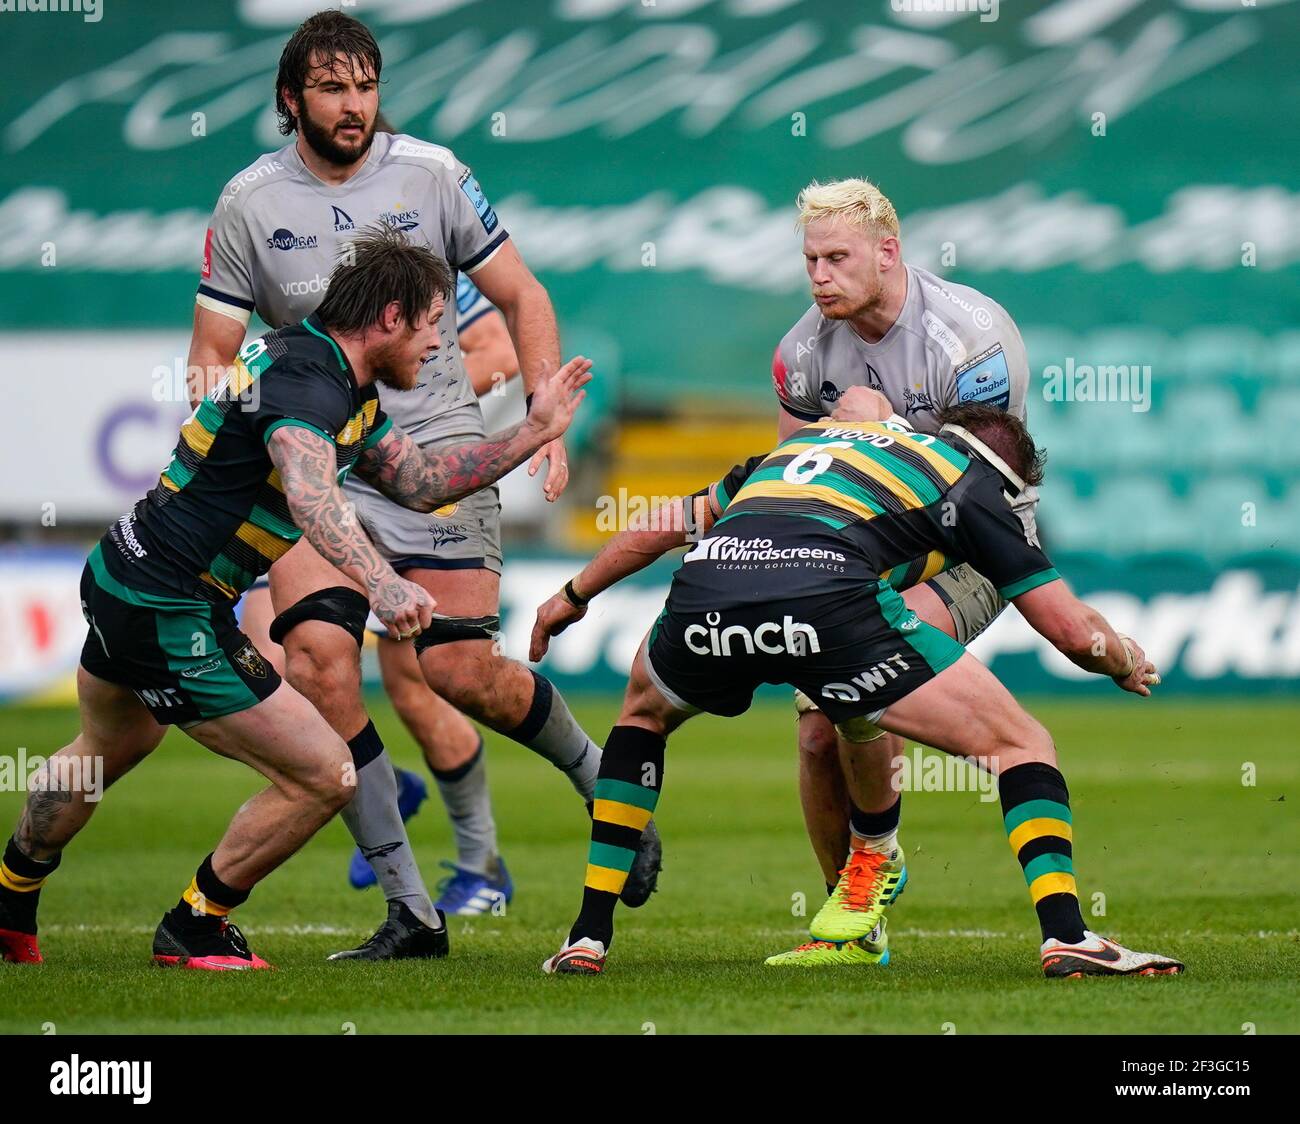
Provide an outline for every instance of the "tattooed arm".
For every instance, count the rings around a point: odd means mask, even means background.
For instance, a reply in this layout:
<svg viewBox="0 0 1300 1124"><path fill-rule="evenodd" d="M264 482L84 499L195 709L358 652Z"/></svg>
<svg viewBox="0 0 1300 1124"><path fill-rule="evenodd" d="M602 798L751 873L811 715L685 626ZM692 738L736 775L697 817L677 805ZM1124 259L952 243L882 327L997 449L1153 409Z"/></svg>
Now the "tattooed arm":
<svg viewBox="0 0 1300 1124"><path fill-rule="evenodd" d="M579 389L590 380L590 362L578 356L552 376L539 380L526 421L477 442L439 450L421 450L410 437L394 425L381 440L360 455L354 467L356 474L396 502L411 509L427 512L462 498L495 482L538 449L564 433L585 393Z"/></svg>
<svg viewBox="0 0 1300 1124"><path fill-rule="evenodd" d="M460 499L493 483L520 463L539 446L525 422L478 442L436 451L422 451L410 436L395 426L375 445L361 454L354 467L355 473L398 504L422 512L430 512L443 505Z"/></svg>
<svg viewBox="0 0 1300 1124"><path fill-rule="evenodd" d="M317 433L302 426L288 425L275 429L268 442L268 452L279 473L292 518L312 546L325 559L364 588L373 609L395 639L411 635L430 624L433 603L421 587L401 579L383 559L358 524L351 504L346 501L336 482L336 447Z"/></svg>

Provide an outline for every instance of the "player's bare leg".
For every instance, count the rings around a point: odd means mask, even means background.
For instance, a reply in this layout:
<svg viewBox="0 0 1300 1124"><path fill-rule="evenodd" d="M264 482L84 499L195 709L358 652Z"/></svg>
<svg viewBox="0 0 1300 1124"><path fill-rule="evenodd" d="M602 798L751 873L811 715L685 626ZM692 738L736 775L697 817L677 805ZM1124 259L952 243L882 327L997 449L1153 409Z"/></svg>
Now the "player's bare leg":
<svg viewBox="0 0 1300 1124"><path fill-rule="evenodd" d="M246 900L254 885L300 848L351 796L347 749L304 698L285 685L269 698L244 711L191 726L185 732L209 749L252 766L272 783L240 808L216 850L204 860L181 900L164 918L155 937L154 956L158 963L210 968L251 968L267 966L247 950L241 935L226 922L228 913ZM80 668L78 682L83 728L77 739L54 756L46 771L51 778L100 775L106 788L156 748L164 732L130 690L99 679ZM36 897L45 878L56 869L63 850L90 818L101 794L82 790L44 788L30 794L0 873L4 906L20 895L28 909L34 946ZM67 773L61 761L102 762L102 774L83 765L80 772ZM32 959L15 956L12 937L5 941L7 959Z"/></svg>
<svg viewBox="0 0 1300 1124"><path fill-rule="evenodd" d="M619 718L606 740L596 788L591 838L581 911L560 951L542 965L547 974L595 974L601 972L613 935L613 913L635 855L640 833L654 812L662 786L666 737L696 712L681 701L668 698L651 680L646 653L647 641L643 640L635 658Z"/></svg>
<svg viewBox="0 0 1300 1124"><path fill-rule="evenodd" d="M285 674L285 655L282 647L270 639L270 629L276 614L269 586L257 585L245 592L240 603L240 628L249 638L268 664L283 678Z"/></svg>
<svg viewBox="0 0 1300 1124"><path fill-rule="evenodd" d="M175 907L165 914L154 937L154 961L163 966L222 970L270 967L250 951L240 931L227 921L231 911L246 901L255 885L294 854L353 797L353 779L348 748L304 697L283 682L275 693L249 709L189 726L185 732L212 751L251 766L271 783L240 807L214 851L205 859Z"/></svg>
<svg viewBox="0 0 1300 1124"><path fill-rule="evenodd" d="M891 706L876 721L882 728L958 756L982 758L998 777L1004 825L1014 854L1022 868L1042 931L1042 962L1048 977L1094 974L1173 974L1183 971L1182 963L1154 954L1133 952L1086 930L1080 913L1072 861L1073 833L1068 788L1057 766L1056 750L1049 733L1016 702L1009 692L985 666L968 653L945 670Z"/></svg>
<svg viewBox="0 0 1300 1124"><path fill-rule="evenodd" d="M325 561L303 539L271 569L271 588L275 607L286 620L296 614L288 631L278 632L286 653L286 679L311 702L350 750L356 778L355 796L342 812L344 821L377 876L389 907L389 917L372 941L388 930L405 940L443 932L442 920L425 889L398 808L398 793L392 763L361 699L360 642L368 607L359 589ZM373 946L365 958L390 958ZM327 602L315 597L323 591L334 591ZM443 948L445 932L436 943ZM394 955L406 955L394 946Z"/></svg>
<svg viewBox="0 0 1300 1124"><path fill-rule="evenodd" d="M453 640L422 649L418 660L425 678L434 691L473 718L509 736L523 722L533 702L536 688L533 671L502 654L490 637ZM427 590L436 601L438 615L462 621L495 616L499 602L499 575L486 568L462 570L413 569L404 575ZM561 771L567 771L565 762L553 761ZM570 777L576 787L583 782L577 777ZM545 757L542 749L534 750Z"/></svg>
<svg viewBox="0 0 1300 1124"><path fill-rule="evenodd" d="M453 829L457 852L455 862L442 864L453 872L440 884L437 907L448 913L467 916L501 912L513 895L513 884L498 851L496 830L487 780L487 766L483 738L470 720L428 686L411 644L380 638L378 647L379 662L385 690L408 731L419 745L439 791ZM409 775L403 781L408 785L419 779Z"/></svg>
<svg viewBox="0 0 1300 1124"><path fill-rule="evenodd" d="M449 771L462 767L471 760L479 746L480 737L473 725L465 716L428 686L411 644L382 638L378 641L378 657L384 689L399 716L419 746L429 768L434 771Z"/></svg>
<svg viewBox="0 0 1300 1124"><path fill-rule="evenodd" d="M223 883L246 892L295 853L322 825L351 801L354 789L352 763L348 747L310 703L290 685L281 685L274 695L248 710L188 727L184 732L217 754L247 764L271 783L241 806L213 854L212 867Z"/></svg>
<svg viewBox="0 0 1300 1124"><path fill-rule="evenodd" d="M878 922L863 936L845 941L814 939L764 960L769 967L809 967L889 964L890 957L884 912L904 890L908 878L905 859L896 839L902 798L892 783L895 757L902 752L902 740L862 718L835 727L821 710L805 708L807 697L796 691L796 704L800 709L801 750L807 733L829 741L833 752L821 752L816 780L810 786L804 765L808 758L801 752L800 786L807 828L827 884L827 892L836 909L850 905L855 912L871 912ZM841 810L838 818L813 803L818 792L834 790ZM851 901L838 900L848 894Z"/></svg>
<svg viewBox="0 0 1300 1124"><path fill-rule="evenodd" d="M820 709L804 709L807 697L796 691L796 704L800 711L800 793L807 829L832 900L840 886L856 895L855 907L880 912L878 923L863 937L844 942L813 939L764 960L768 967L802 967L888 965L890 956L883 912L905 888L907 876L905 861L896 841L901 797L891 784L894 752L901 753L902 741L862 719L835 727ZM817 738L820 750L815 757L805 752L805 738ZM816 760L815 774L807 765ZM834 805L827 803L822 793L834 800Z"/></svg>
<svg viewBox="0 0 1300 1124"><path fill-rule="evenodd" d="M893 851L901 808L900 793L892 787L893 763L903 752L903 743L894 733L873 731L870 723L858 723L865 729L849 738L836 738L834 727L821 711L799 709L799 794L810 841L828 886L834 884L854 843L849 829L855 806L862 831L858 832L859 846L863 835L879 836L884 842L877 850ZM931 587L919 584L903 593L905 603L924 621L955 638L957 629L947 605Z"/></svg>
<svg viewBox="0 0 1300 1124"><path fill-rule="evenodd" d="M869 933L907 885L907 865L898 841L902 794L893 784L895 762L905 750L902 739L862 718L836 728L820 710L808 708L808 699L796 691L796 708L799 713L800 770L799 787L806 828L833 902L848 893L850 900L837 901L831 913L851 906L854 913L874 919ZM948 607L931 587L922 584L905 591L904 602L924 620L954 637L957 628ZM820 961L827 954L826 941L814 941L765 960L772 967ZM873 939L867 962L882 963L886 941ZM853 917L852 931L857 932L859 917ZM856 958L860 950L849 949Z"/></svg>
<svg viewBox="0 0 1300 1124"><path fill-rule="evenodd" d="M799 795L807 834L828 889L834 885L850 847L848 795L835 727L821 710L808 710L798 715L798 779Z"/></svg>
<svg viewBox="0 0 1300 1124"><path fill-rule="evenodd" d="M403 575L427 590L438 605L434 626L417 640L420 665L429 686L463 713L532 750L564 773L589 809L594 798L602 751L584 732L548 679L501 653L497 642L482 635L484 620L495 619L499 602L499 575L486 568L467 570L410 570ZM623 902L634 907L643 904L655 887L660 863L658 834L647 818L634 867L623 888ZM476 631L480 634L463 639L450 638ZM443 638L435 630L446 629Z"/></svg>
<svg viewBox="0 0 1300 1124"><path fill-rule="evenodd" d="M0 867L0 958L19 963L41 962L37 938L37 911L42 884L60 863L63 850L89 820L105 790L157 747L165 733L131 690L106 682L78 667L77 683L82 730L72 743L55 753L35 777Z"/></svg>

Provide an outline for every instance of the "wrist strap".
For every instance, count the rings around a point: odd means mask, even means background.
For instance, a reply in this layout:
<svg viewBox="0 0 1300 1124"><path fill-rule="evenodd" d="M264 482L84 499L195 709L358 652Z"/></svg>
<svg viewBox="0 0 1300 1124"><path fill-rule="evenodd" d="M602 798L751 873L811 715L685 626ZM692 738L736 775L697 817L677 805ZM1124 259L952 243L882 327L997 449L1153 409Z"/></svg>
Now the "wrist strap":
<svg viewBox="0 0 1300 1124"><path fill-rule="evenodd" d="M589 603L590 598L581 597L577 592L574 586L572 578L565 582L563 591L565 595L576 608L583 608Z"/></svg>
<svg viewBox="0 0 1300 1124"><path fill-rule="evenodd" d="M1126 679L1134 671L1136 664L1136 657L1127 637L1120 637L1127 659L1126 670L1116 674L1114 677L1118 680Z"/></svg>

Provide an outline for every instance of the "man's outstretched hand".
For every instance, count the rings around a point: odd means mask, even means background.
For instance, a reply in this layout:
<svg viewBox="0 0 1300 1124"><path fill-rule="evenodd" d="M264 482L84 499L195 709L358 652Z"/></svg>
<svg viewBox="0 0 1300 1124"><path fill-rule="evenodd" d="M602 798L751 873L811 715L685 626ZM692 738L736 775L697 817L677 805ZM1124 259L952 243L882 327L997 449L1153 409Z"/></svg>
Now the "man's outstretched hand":
<svg viewBox="0 0 1300 1124"><path fill-rule="evenodd" d="M529 653L529 660L537 663L548 651L550 638L559 634L586 614L588 606L576 607L562 592L558 592L539 607L531 637Z"/></svg>
<svg viewBox="0 0 1300 1124"><path fill-rule="evenodd" d="M1121 640L1132 663L1129 673L1114 676L1114 681L1121 689L1145 697L1150 697L1152 688L1161 684L1161 677L1154 663L1147 659L1141 647L1131 638L1122 636Z"/></svg>
<svg viewBox="0 0 1300 1124"><path fill-rule="evenodd" d="M544 483L544 494L548 502L554 502L563 493L569 478L567 454L562 438L586 392L580 389L591 380L591 361L577 355L552 375L544 371L534 386L526 424L541 431L545 443L536 451L530 461L528 471L530 476L535 476L544 460L549 463Z"/></svg>

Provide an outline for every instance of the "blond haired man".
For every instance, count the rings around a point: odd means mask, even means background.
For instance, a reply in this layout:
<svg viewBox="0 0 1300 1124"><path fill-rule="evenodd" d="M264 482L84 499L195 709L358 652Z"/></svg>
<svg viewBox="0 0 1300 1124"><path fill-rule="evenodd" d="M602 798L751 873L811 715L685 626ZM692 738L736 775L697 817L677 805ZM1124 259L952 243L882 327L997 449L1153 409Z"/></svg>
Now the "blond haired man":
<svg viewBox="0 0 1300 1124"><path fill-rule="evenodd" d="M919 432L937 433L939 412L957 404L994 405L1024 421L1029 372L1022 338L1007 311L979 291L949 282L903 261L897 212L889 199L869 180L855 178L807 185L797 199L805 260L814 303L776 347L772 373L779 404L778 431L781 441L810 422L829 415L859 386L883 392L897 413ZM807 695L797 692L800 797L809 836L831 894L848 908L874 914L894 900L905 886L908 872L896 839L902 799L891 783L902 740L862 720L834 726ZM919 617L967 645L1007 604L994 587L975 571L936 552L897 568L887 577ZM766 961L774 966L881 962L883 949L871 944L815 941ZM1033 542L1036 493L1031 487L1014 504Z"/></svg>

